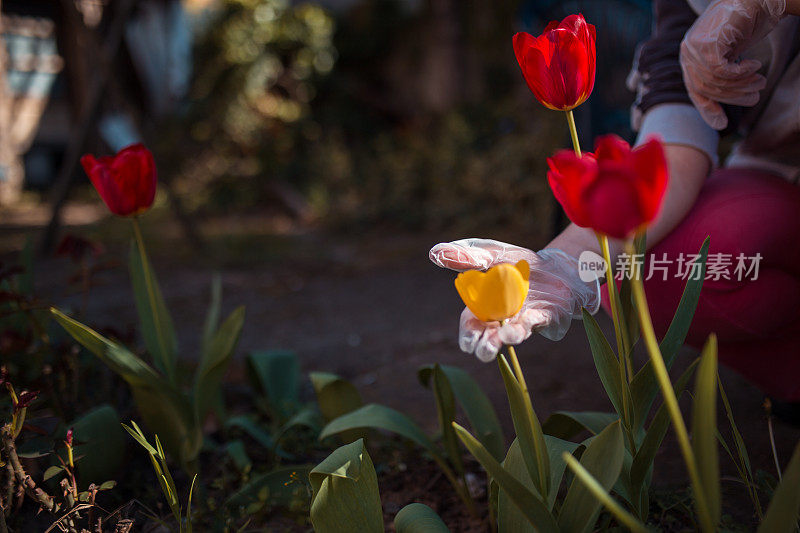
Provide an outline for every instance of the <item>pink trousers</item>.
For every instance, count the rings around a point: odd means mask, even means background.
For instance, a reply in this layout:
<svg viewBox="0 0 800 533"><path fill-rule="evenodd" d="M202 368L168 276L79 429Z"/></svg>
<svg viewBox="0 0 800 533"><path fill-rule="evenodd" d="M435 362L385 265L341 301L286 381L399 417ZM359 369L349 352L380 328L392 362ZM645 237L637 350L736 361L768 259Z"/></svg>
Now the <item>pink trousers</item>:
<svg viewBox="0 0 800 533"><path fill-rule="evenodd" d="M716 333L719 341L719 360L745 377L778 400L800 401L800 188L768 173L743 169L721 169L713 172L705 184L694 207L678 227L650 251L643 269L645 288L657 336L661 338L666 332L686 282L682 275L686 268L685 261L698 252L706 236L711 236L708 269L695 317L686 341L692 347L701 348L710 333ZM603 305L607 309L607 291L603 290Z"/></svg>

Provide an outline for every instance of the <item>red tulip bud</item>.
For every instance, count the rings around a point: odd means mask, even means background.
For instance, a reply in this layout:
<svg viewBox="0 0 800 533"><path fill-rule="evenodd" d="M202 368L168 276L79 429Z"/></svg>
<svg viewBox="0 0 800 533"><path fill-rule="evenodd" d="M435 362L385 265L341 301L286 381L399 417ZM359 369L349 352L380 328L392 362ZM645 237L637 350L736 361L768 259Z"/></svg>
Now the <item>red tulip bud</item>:
<svg viewBox="0 0 800 533"><path fill-rule="evenodd" d="M150 151L141 144L134 144L123 149L114 156L108 156L97 159L91 154L84 155L81 159L81 164L101 197L111 212L121 216L131 216L144 212L152 205L155 195L157 179L157 173L153 157Z"/></svg>

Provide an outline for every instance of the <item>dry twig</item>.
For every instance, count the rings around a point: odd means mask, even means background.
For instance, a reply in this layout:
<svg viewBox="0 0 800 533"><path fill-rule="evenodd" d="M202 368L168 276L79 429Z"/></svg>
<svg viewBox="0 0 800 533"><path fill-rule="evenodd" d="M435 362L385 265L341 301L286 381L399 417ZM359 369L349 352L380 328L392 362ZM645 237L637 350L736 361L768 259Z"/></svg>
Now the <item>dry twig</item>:
<svg viewBox="0 0 800 533"><path fill-rule="evenodd" d="M56 504L52 496L43 491L24 470L17 454L13 436L8 425L2 429L2 446L6 459L10 463L17 481L29 496L36 501L45 509L50 512L56 512Z"/></svg>

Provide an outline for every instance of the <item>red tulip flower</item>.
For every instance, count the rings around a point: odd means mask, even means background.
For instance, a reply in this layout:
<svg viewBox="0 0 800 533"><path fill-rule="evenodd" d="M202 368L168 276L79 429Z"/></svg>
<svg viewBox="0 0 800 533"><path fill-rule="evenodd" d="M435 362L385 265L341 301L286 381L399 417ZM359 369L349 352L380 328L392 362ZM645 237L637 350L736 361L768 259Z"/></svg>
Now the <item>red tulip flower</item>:
<svg viewBox="0 0 800 533"><path fill-rule="evenodd" d="M542 104L553 110L568 111L582 104L592 92L595 80L596 60L595 42L596 38L595 26L587 23L582 14L568 16L560 22L552 21L545 29L542 35L536 37L524 32L517 33L513 38L513 45L516 57L528 86Z"/></svg>
<svg viewBox="0 0 800 533"><path fill-rule="evenodd" d="M654 138L633 150L623 139L613 135L598 137L594 154L586 153L580 158L571 150L561 150L548 160L548 180L553 193L571 220L579 226L592 228L599 233L620 239L628 237L635 230L651 222L658 214L666 189L668 178L667 164L662 143Z"/></svg>
<svg viewBox="0 0 800 533"><path fill-rule="evenodd" d="M149 209L154 200L157 180L157 173L153 157L150 151L141 144L135 144L122 149L114 156L108 156L97 159L91 154L82 155L81 164L101 197L111 212L121 216L130 216L139 214Z"/></svg>

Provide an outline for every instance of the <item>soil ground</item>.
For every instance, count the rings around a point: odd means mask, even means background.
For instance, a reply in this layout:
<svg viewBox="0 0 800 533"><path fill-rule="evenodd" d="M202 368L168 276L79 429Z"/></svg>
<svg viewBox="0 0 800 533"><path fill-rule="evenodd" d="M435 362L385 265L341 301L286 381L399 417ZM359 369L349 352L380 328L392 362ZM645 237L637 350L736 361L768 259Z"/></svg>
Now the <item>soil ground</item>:
<svg viewBox="0 0 800 533"><path fill-rule="evenodd" d="M212 273L218 272L222 275L224 310L245 304L248 316L230 380L242 379L242 356L252 350L289 349L298 353L304 371L327 371L342 375L358 387L366 401L380 402L405 412L432 433L437 423L432 394L417 382L416 368L434 362L467 368L491 398L509 436L513 433L505 394L496 364L484 364L460 352L455 340L461 304L453 286L453 274L433 267L426 255L431 244L463 236L444 232L423 234L371 231L360 234L331 234L312 230L298 231L271 221L229 217L202 223L209 240L209 250L200 254L188 252L176 228L156 217L145 226L146 238L152 241L151 254L166 299L176 322L183 357L196 355ZM612 410L595 371L582 325L576 322L563 342L550 342L536 335L517 349L532 392L535 409L543 420L555 410ZM109 256L118 260L117 266L97 274L85 307L87 322L124 328L136 324L125 266L126 221L106 218L93 222L89 216L68 229L71 233L102 238ZM767 423L762 407L763 394L744 379L723 367L720 372L755 468L774 473ZM39 295L62 307L80 308L84 303L63 281L74 268L66 259L47 258L36 263ZM685 471L675 442L669 437L656 462L655 487L670 490L687 486ZM798 429L776 421L775 435L778 458L785 464L800 436ZM37 229L36 216L19 224L6 221L0 228L5 250L17 246L24 231ZM734 480L724 485L738 511L728 511L747 522L750 508L742 490ZM686 348L676 364L676 372L686 367L697 354ZM723 457L723 476L737 477L732 464ZM609 318L601 315L598 319L610 338L614 337ZM524 236L505 235L506 239L526 242ZM425 470L419 484L427 483L430 472ZM406 503L388 496L394 506ZM311 396L310 384L304 384L305 392ZM410 482L413 471L402 477ZM385 489L404 493L395 486ZM728 427L721 416L721 428Z"/></svg>

